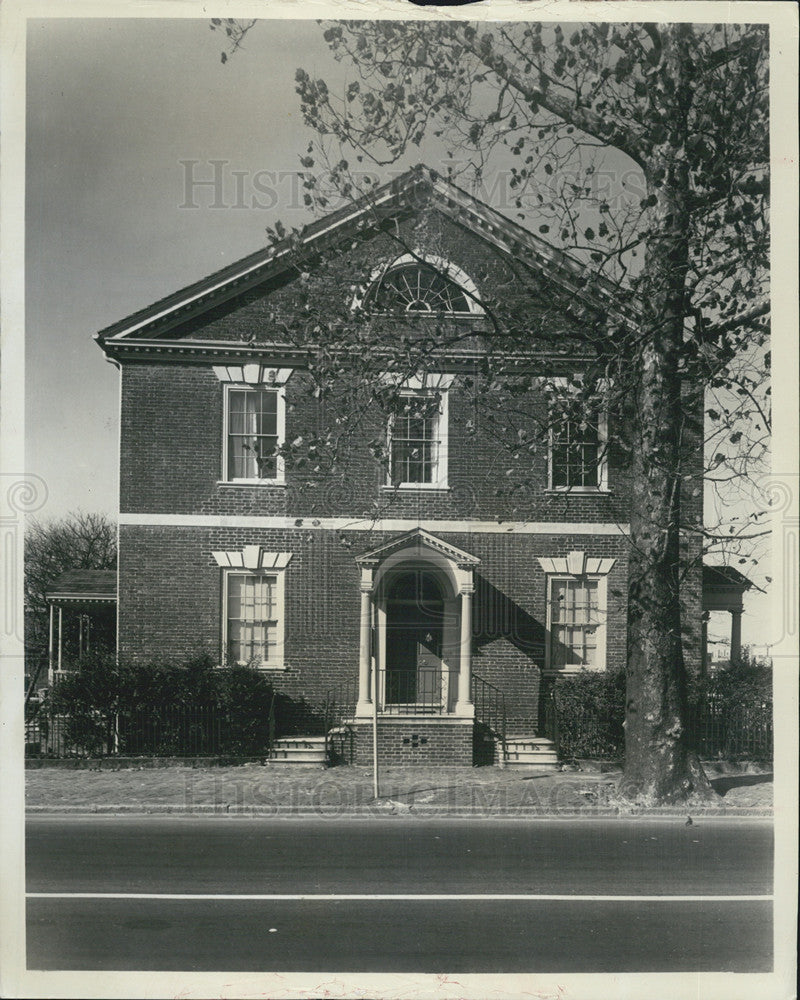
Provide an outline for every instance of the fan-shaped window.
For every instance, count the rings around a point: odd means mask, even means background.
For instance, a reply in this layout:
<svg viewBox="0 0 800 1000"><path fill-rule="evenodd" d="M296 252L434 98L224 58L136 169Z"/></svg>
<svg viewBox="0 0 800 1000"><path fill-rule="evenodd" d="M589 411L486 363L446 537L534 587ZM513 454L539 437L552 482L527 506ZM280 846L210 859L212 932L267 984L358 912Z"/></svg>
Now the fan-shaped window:
<svg viewBox="0 0 800 1000"><path fill-rule="evenodd" d="M417 314L432 313L467 313L471 311L470 298L456 282L431 265L415 262L390 268L372 285L365 299L365 306L383 312L400 312Z"/></svg>

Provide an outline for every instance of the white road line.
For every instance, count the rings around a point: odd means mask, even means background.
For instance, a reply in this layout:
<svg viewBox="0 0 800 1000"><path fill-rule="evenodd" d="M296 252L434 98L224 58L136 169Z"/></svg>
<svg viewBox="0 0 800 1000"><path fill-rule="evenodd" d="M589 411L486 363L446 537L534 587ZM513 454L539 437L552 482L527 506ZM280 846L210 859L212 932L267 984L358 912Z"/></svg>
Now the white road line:
<svg viewBox="0 0 800 1000"><path fill-rule="evenodd" d="M614 895L485 893L465 894L394 894L388 893L358 894L232 894L174 893L35 892L28 892L26 899L94 899L202 901L222 900L227 901L261 901L268 902L291 901L457 901L498 901L521 902L527 901L636 902L773 902L773 895Z"/></svg>

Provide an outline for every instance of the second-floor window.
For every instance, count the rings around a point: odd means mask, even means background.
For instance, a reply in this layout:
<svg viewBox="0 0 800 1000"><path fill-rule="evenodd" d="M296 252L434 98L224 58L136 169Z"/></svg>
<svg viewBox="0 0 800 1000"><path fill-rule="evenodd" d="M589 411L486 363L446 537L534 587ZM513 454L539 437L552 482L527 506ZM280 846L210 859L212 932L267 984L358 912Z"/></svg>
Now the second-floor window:
<svg viewBox="0 0 800 1000"><path fill-rule="evenodd" d="M418 486L445 487L447 478L446 460L447 444L446 393L417 391L403 394L400 398L396 411L391 417L389 427L390 483L395 486Z"/></svg>
<svg viewBox="0 0 800 1000"><path fill-rule="evenodd" d="M599 489L603 487L605 471L599 420L595 417L590 419L566 418L555 423L550 432L549 484L552 489Z"/></svg>
<svg viewBox="0 0 800 1000"><path fill-rule="evenodd" d="M230 481L278 480L282 478L282 462L276 451L282 442L283 406L282 391L274 389L228 386L226 390L226 434L225 446L226 478Z"/></svg>

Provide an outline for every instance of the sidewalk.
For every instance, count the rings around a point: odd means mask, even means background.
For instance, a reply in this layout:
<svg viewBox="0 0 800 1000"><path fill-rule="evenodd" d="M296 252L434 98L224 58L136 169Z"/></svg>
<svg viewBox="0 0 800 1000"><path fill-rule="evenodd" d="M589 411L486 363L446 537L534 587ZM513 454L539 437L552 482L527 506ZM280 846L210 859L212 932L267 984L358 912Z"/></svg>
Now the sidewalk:
<svg viewBox="0 0 800 1000"><path fill-rule="evenodd" d="M687 808L633 809L618 799L615 791L620 772L600 773L596 771L529 772L492 768L385 767L381 772L381 799L374 800L371 769L358 767L316 768L293 765L252 763L235 766L211 767L176 766L108 771L102 770L47 768L26 771L26 796L28 813L183 814L365 816L400 815L437 816L618 816L643 815L686 816ZM768 773L714 773L711 766L706 769L720 797L710 804L687 810L696 816L772 816L772 775Z"/></svg>

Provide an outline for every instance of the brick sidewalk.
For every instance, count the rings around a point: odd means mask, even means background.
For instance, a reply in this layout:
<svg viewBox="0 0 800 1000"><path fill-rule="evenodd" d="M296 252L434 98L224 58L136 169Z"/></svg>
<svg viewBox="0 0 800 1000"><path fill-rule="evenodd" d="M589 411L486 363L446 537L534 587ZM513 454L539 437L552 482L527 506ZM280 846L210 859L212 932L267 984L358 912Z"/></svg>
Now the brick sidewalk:
<svg viewBox="0 0 800 1000"><path fill-rule="evenodd" d="M620 773L575 772L522 772L511 769L477 768L387 767L381 771L381 801L374 801L371 770L358 767L340 767L327 770L286 765L243 764L239 766L205 767L176 766L109 771L81 769L46 768L26 771L26 798L29 812L65 812L208 813L356 815L410 814L529 815L617 815L631 810L617 801L614 789ZM721 797L710 805L689 811L713 815L772 815L772 775L744 774L712 777ZM687 810L664 807L647 813L677 815Z"/></svg>

